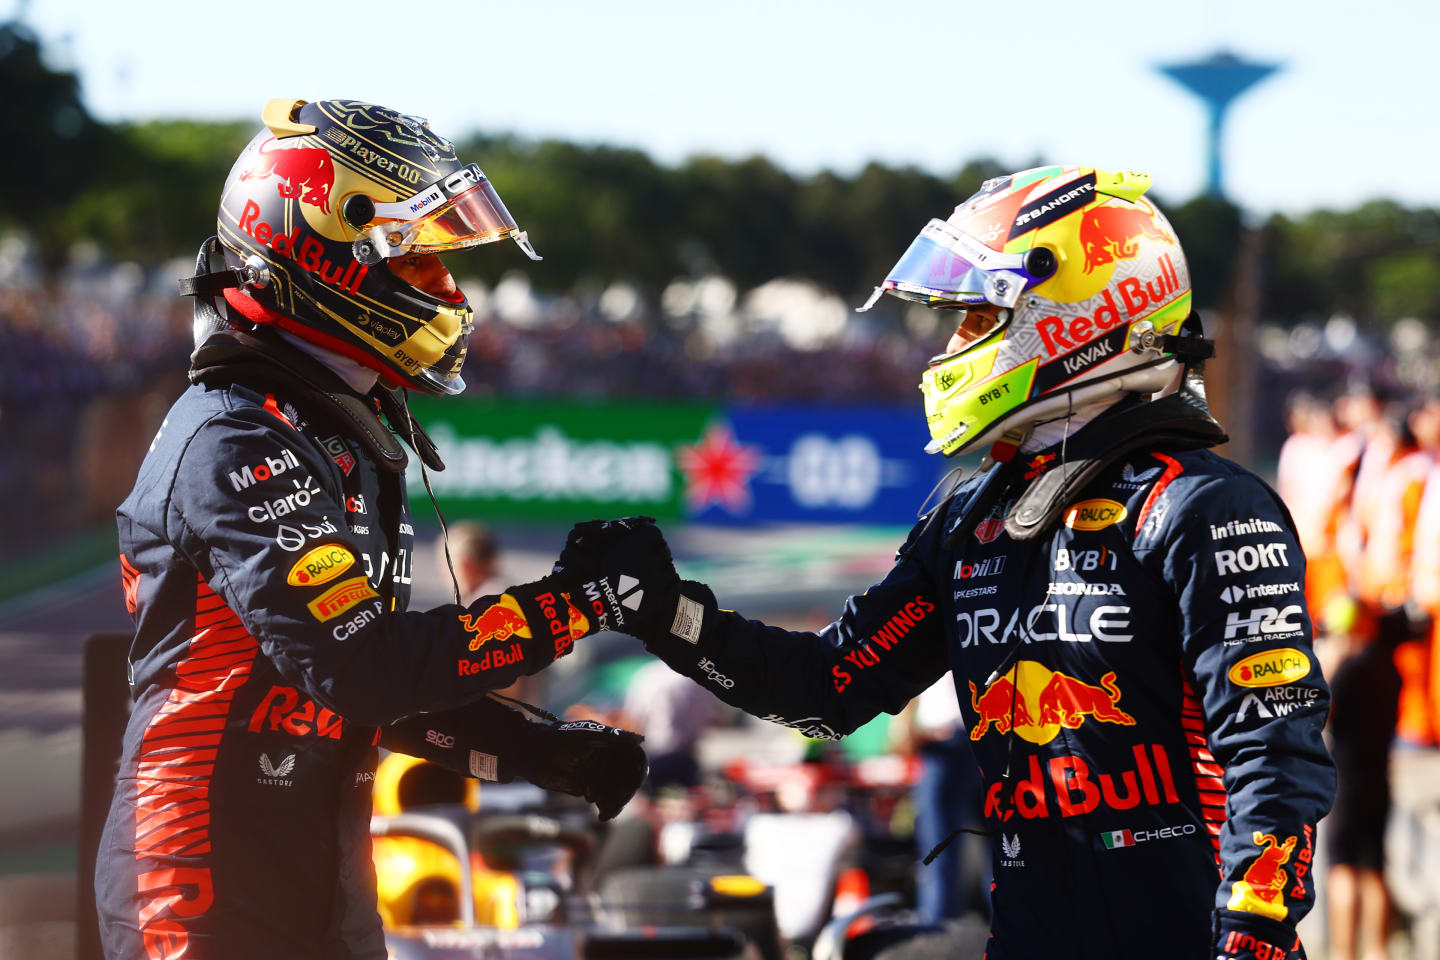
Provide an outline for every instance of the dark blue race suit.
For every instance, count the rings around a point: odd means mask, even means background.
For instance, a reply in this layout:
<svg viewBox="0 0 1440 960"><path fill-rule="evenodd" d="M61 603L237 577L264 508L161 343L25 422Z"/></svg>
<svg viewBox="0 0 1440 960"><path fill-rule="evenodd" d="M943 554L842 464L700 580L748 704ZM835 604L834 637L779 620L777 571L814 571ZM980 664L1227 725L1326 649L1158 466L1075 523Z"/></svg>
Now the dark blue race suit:
<svg viewBox="0 0 1440 960"><path fill-rule="evenodd" d="M893 713L952 667L970 740L985 779L985 824L993 833L995 888L990 959L1298 957L1295 924L1314 902L1314 828L1334 793L1334 770L1320 736L1330 697L1311 647L1311 624L1303 600L1304 560L1288 514L1274 493L1250 472L1208 451L1150 452L1143 449L1109 466L1074 497L1051 532L1023 542L1004 533L1005 498L975 530L947 550L944 539L995 472L971 478L935 520L918 523L886 578L848 603L842 617L818 634L789 632L710 608L695 643L675 634L648 640L655 653L727 702L815 737L842 737L882 711ZM1043 454L1025 465L1040 471L1049 462Z"/></svg>
<svg viewBox="0 0 1440 960"><path fill-rule="evenodd" d="M548 596L543 582L461 606L407 613L414 545L402 474L379 468L353 436L294 391L196 385L171 408L118 515L121 565L136 633L130 655L133 703L114 797L97 864L96 893L108 960L187 958L384 958L368 832L377 744L428 757L459 771L495 780L497 760L517 715L483 696L549 663L590 626L562 597ZM472 722L487 710L501 715L494 724Z"/></svg>

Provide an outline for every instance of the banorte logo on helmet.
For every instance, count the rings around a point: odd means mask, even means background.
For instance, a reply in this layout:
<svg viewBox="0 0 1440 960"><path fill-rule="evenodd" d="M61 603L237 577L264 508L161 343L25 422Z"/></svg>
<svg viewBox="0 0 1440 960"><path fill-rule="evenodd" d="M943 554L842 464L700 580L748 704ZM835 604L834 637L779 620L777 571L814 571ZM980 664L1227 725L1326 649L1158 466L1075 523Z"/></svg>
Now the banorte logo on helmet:
<svg viewBox="0 0 1440 960"><path fill-rule="evenodd" d="M277 189L280 196L317 206L325 215L330 212L329 199L334 183L334 167L328 151L322 148L295 146L281 147L274 137L259 145L257 161L240 176L240 180L278 178Z"/></svg>

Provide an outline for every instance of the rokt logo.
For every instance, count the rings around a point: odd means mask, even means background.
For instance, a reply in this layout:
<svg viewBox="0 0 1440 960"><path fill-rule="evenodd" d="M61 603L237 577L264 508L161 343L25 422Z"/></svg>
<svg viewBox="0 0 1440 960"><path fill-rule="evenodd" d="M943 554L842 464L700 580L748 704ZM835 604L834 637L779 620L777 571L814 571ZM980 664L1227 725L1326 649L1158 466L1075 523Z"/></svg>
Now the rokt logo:
<svg viewBox="0 0 1440 960"><path fill-rule="evenodd" d="M1006 675L999 678L980 696L973 681L969 683L972 708L976 714L976 722L971 725L970 740L979 741L993 728L1002 735L1013 731L1028 742L1043 745L1054 739L1062 729L1077 729L1088 719L1128 726L1136 724L1134 718L1118 706L1121 696L1114 671L1105 672L1097 687L1029 660L1020 660Z"/></svg>
<svg viewBox="0 0 1440 960"><path fill-rule="evenodd" d="M1259 545L1246 545L1234 550L1217 550L1214 554L1218 574L1222 576L1272 568L1289 568L1288 544L1280 542L1273 542Z"/></svg>

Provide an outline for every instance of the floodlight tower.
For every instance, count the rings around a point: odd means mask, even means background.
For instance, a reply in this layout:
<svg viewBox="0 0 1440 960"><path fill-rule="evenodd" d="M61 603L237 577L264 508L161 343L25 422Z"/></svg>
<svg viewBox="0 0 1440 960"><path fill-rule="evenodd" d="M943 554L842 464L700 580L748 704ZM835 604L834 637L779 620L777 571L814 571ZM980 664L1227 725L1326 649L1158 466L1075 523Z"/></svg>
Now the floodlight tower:
<svg viewBox="0 0 1440 960"><path fill-rule="evenodd" d="M1219 51L1200 61L1157 65L1160 71L1201 99L1206 106L1209 120L1207 151L1207 177L1206 192L1217 197L1223 196L1223 178L1220 145L1226 112L1235 99L1251 87L1279 69L1280 64L1243 61L1231 52Z"/></svg>

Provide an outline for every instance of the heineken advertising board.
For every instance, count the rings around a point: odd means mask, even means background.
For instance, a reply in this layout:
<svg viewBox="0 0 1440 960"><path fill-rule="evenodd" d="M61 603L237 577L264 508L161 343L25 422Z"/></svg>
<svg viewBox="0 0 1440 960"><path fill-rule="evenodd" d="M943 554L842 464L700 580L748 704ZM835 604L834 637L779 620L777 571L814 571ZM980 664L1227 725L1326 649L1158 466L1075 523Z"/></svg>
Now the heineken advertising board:
<svg viewBox="0 0 1440 960"><path fill-rule="evenodd" d="M536 402L413 398L411 408L437 444L448 469L429 475L436 496L447 515L485 520L541 519L564 523L595 517L647 514L664 521L691 519L708 523L802 522L902 524L913 522L915 511L945 467L943 459L922 453L927 438L923 418L909 408L721 408L711 404ZM426 495L414 457L407 480L413 498Z"/></svg>

